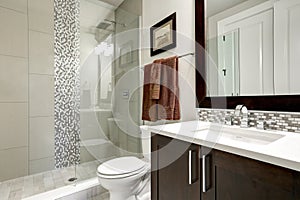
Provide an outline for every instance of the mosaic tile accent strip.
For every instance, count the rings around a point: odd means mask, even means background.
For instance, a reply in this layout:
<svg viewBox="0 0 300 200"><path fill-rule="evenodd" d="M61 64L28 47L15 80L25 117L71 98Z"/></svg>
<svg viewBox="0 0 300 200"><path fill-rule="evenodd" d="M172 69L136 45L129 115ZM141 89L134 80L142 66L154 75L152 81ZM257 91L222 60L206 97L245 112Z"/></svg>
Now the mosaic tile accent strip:
<svg viewBox="0 0 300 200"><path fill-rule="evenodd" d="M263 121L267 122L266 127L265 125L266 130L274 130L300 133L300 113L288 113L274 112L252 111L250 109L249 114L249 118L248 116L250 127L256 127L258 122L259 121ZM240 125L241 118L239 117L234 116L234 110L224 110L214 109L205 109L201 108L198 113L200 122L201 121L205 121L209 122L222 123L222 125L225 121L225 117L228 116L232 116L233 118L233 124L236 125Z"/></svg>
<svg viewBox="0 0 300 200"><path fill-rule="evenodd" d="M79 113L80 105L80 82L79 78L80 56L80 26L79 17L80 7L79 0L54 0L54 11L55 51L55 167L58 168L66 167L80 163L80 148L79 144L80 132L80 111Z"/></svg>

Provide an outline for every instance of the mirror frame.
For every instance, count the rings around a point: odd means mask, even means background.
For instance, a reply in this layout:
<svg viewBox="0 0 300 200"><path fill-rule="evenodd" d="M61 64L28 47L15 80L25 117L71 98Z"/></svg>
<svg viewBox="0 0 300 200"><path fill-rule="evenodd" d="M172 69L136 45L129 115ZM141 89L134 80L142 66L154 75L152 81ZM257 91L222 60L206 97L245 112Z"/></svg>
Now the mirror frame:
<svg viewBox="0 0 300 200"><path fill-rule="evenodd" d="M195 88L196 96L196 107L199 108L229 109L234 109L237 105L241 104L245 105L248 109L253 110L273 111L290 112L300 112L300 95L284 95L262 96L229 96L211 97L207 97L206 74L205 66L206 62L205 60L206 56L205 46L206 40L205 34L206 32L205 27L206 29L206 4L205 6L206 0L196 0L195 5L195 38L196 72L196 84Z"/></svg>

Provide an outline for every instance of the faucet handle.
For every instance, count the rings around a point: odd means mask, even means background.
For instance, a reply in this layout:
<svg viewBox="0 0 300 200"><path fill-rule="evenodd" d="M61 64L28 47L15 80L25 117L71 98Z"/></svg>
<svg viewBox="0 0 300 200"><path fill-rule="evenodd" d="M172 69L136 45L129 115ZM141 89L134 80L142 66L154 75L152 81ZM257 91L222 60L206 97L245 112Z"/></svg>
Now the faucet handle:
<svg viewBox="0 0 300 200"><path fill-rule="evenodd" d="M257 123L257 127L256 125L257 129L264 130L266 129L267 122L264 120L258 120Z"/></svg>
<svg viewBox="0 0 300 200"><path fill-rule="evenodd" d="M229 125L232 126L233 124L234 117L232 115L229 115L225 116L225 125Z"/></svg>

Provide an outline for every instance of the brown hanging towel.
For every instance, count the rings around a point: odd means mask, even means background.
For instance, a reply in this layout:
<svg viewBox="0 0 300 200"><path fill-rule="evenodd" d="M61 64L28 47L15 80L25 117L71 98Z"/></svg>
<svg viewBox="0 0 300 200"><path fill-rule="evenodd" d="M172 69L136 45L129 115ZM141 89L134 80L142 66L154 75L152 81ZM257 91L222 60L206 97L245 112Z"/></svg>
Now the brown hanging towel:
<svg viewBox="0 0 300 200"><path fill-rule="evenodd" d="M160 76L161 74L160 69L161 69L160 65L163 59L158 59L160 60L155 60L153 63L149 64L144 67L144 76L143 97L143 105L142 116L142 120L153 121L157 121L157 99L159 99L160 81Z"/></svg>
<svg viewBox="0 0 300 200"><path fill-rule="evenodd" d="M164 119L167 120L180 120L179 90L178 81L178 57L174 56L166 59L157 60L153 63L145 66L144 71L144 85L143 106L143 110L142 119L149 121L155 121ZM158 88L158 80L160 80L160 84Z"/></svg>
<svg viewBox="0 0 300 200"><path fill-rule="evenodd" d="M169 120L180 120L180 112L179 95L178 74L178 58L179 57L175 56L163 60L162 62L160 72L161 70L161 78L160 97L158 101L158 120L162 119Z"/></svg>

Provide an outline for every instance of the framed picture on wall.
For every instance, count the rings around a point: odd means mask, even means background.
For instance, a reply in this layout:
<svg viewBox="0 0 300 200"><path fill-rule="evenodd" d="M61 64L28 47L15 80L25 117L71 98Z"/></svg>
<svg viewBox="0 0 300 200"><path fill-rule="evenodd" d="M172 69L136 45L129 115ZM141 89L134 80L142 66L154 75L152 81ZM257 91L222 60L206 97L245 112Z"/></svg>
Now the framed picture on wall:
<svg viewBox="0 0 300 200"><path fill-rule="evenodd" d="M152 56L154 56L161 53L176 47L176 12L151 27L150 32L151 55Z"/></svg>

